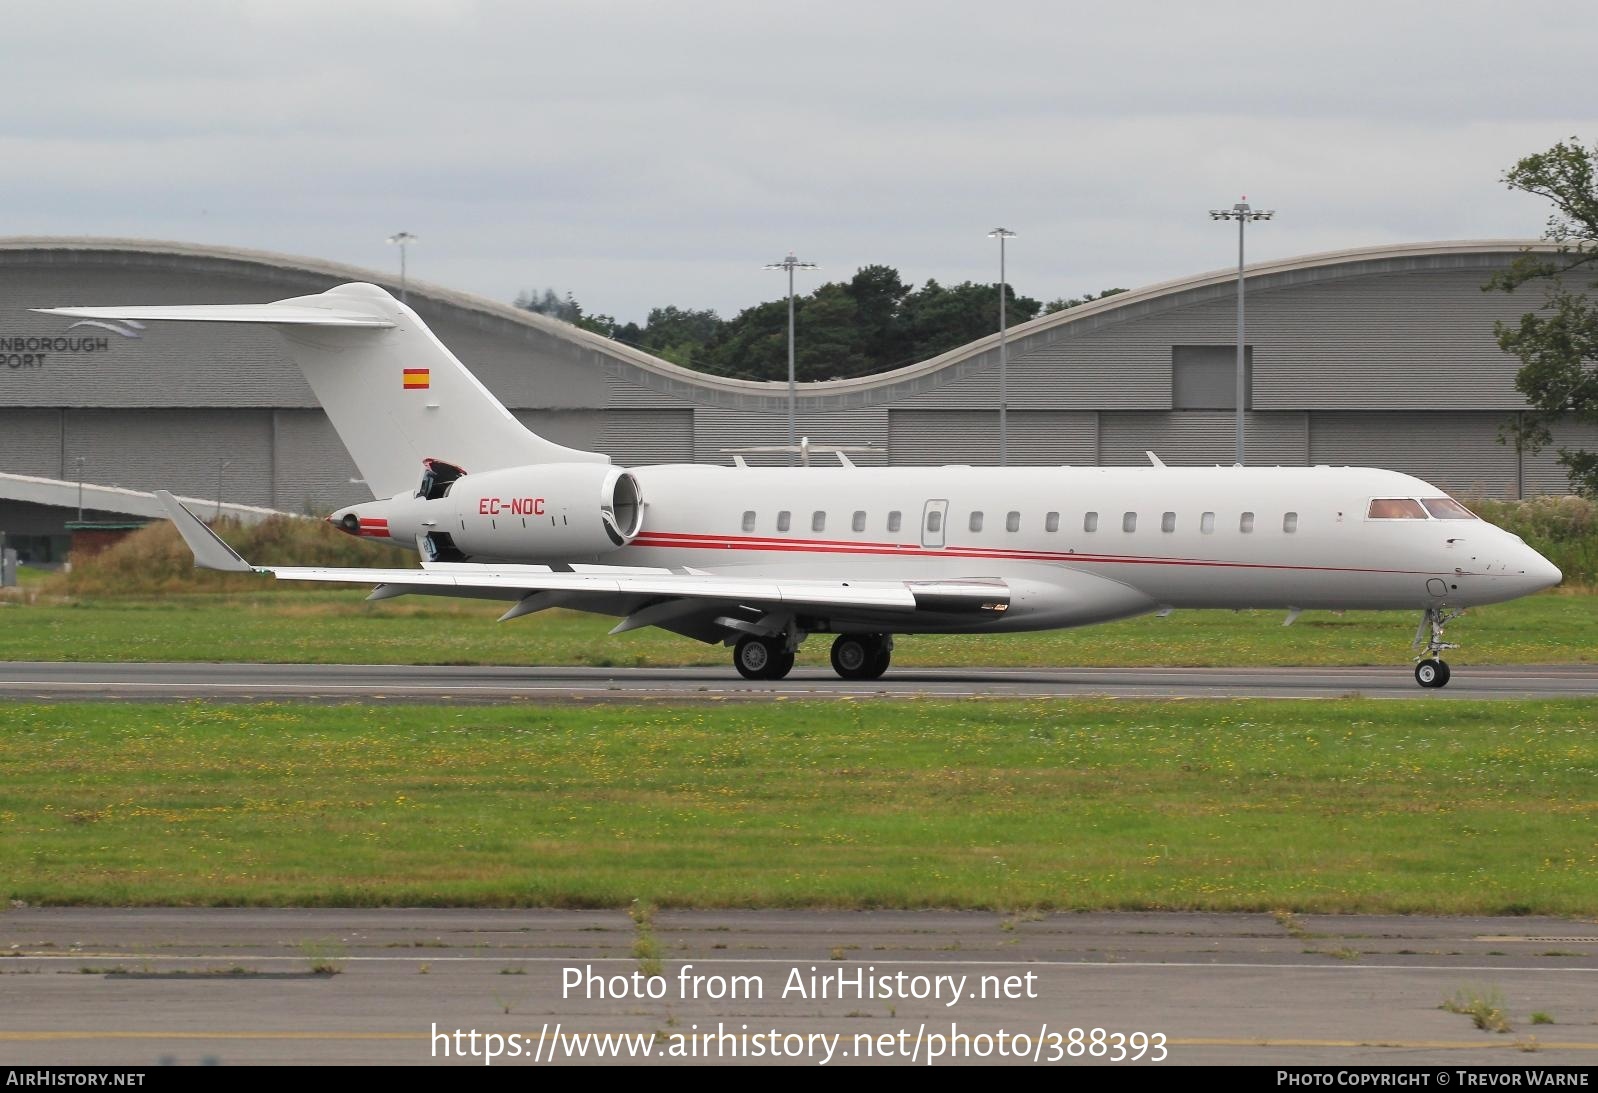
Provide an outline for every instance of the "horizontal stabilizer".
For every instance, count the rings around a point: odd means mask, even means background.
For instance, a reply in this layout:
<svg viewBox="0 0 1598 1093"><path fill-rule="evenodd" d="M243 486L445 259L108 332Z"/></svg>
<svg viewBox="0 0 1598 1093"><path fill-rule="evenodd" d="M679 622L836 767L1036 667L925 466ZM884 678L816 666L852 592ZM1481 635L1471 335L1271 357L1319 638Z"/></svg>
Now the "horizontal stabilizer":
<svg viewBox="0 0 1598 1093"><path fill-rule="evenodd" d="M396 324L380 316L353 311L280 303L259 304L38 308L33 310L41 313L92 319L237 323L302 326L360 327L378 329L391 328Z"/></svg>

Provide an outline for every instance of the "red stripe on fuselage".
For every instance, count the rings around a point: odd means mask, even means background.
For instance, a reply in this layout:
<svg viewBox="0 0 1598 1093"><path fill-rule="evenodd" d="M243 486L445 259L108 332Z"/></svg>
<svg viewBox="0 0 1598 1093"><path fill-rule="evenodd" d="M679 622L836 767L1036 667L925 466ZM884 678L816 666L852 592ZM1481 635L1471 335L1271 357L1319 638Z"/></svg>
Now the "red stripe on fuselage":
<svg viewBox="0 0 1598 1093"><path fill-rule="evenodd" d="M1209 559L1132 556L960 547L929 549L916 544L790 539L754 536L718 536L693 533L643 532L629 545L642 547L688 549L723 549L736 551L974 558L1015 561L1232 568L1298 571L1392 574L1424 574L1434 572L1397 569L1279 564Z"/></svg>

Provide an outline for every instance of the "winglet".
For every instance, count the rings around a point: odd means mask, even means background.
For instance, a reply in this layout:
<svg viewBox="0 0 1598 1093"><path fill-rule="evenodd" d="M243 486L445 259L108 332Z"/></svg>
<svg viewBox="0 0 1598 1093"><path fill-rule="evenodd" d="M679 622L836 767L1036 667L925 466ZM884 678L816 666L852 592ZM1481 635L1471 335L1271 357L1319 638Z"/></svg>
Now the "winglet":
<svg viewBox="0 0 1598 1093"><path fill-rule="evenodd" d="M175 498L169 491L159 490L154 494L167 511L169 517L194 555L196 567L231 572L255 572L254 568Z"/></svg>

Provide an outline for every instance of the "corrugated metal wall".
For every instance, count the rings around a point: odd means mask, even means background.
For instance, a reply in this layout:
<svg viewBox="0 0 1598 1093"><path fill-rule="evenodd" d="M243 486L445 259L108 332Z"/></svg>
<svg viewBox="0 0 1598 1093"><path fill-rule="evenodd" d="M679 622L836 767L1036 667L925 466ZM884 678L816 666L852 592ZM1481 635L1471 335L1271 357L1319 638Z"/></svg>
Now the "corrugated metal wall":
<svg viewBox="0 0 1598 1093"><path fill-rule="evenodd" d="M702 407L695 411L693 462L728 465L733 457L721 449L757 446L785 445L787 441L787 414L756 414ZM846 445L870 445L876 451L849 453L849 457L860 466L885 465L889 456L888 412L880 407L855 411L828 412L804 411L796 417L797 436L809 438L815 444ZM784 453L746 453L743 458L752 466L786 466L791 461ZM818 454L812 458L812 465L835 465L836 456Z"/></svg>
<svg viewBox="0 0 1598 1093"><path fill-rule="evenodd" d="M1221 411L1173 411L1162 413L1107 413L1101 416L1100 463L1107 466L1148 466L1146 451L1151 450L1168 465L1232 465L1235 460L1235 414ZM1305 413L1265 413L1256 411L1245 414L1247 461L1250 465L1306 466L1309 443Z"/></svg>
<svg viewBox="0 0 1598 1093"><path fill-rule="evenodd" d="M0 472L55 478L66 478L62 465L62 410L42 409L7 409L0 412Z"/></svg>
<svg viewBox="0 0 1598 1093"><path fill-rule="evenodd" d="M587 446L609 455L616 464L626 467L689 461L694 448L694 412L688 409L672 410L612 410L602 411L603 425L596 443Z"/></svg>
<svg viewBox="0 0 1598 1093"><path fill-rule="evenodd" d="M1363 413L1317 413L1310 416L1310 461L1315 464L1371 466L1407 472L1461 496L1504 498L1516 496L1518 473L1514 447L1498 443L1498 429L1508 415L1497 413Z"/></svg>
<svg viewBox="0 0 1598 1093"><path fill-rule="evenodd" d="M998 459L998 410L894 410L889 415L891 462L895 465L938 465L952 463L995 465ZM1010 410L1007 416L1010 465L1092 465L1097 462L1098 430L1096 414Z"/></svg>
<svg viewBox="0 0 1598 1093"><path fill-rule="evenodd" d="M320 409L288 409L275 411L272 425L276 439L272 507L286 511L324 515L341 507L371 499L371 493L326 416Z"/></svg>
<svg viewBox="0 0 1598 1093"><path fill-rule="evenodd" d="M165 409L123 410L75 409L67 411L64 449L69 480L76 477L74 459L84 458L83 475L88 482L146 490L163 488L201 498L217 496L219 472L223 499L240 503L271 506L273 497L273 455L270 411L257 410L181 410Z"/></svg>

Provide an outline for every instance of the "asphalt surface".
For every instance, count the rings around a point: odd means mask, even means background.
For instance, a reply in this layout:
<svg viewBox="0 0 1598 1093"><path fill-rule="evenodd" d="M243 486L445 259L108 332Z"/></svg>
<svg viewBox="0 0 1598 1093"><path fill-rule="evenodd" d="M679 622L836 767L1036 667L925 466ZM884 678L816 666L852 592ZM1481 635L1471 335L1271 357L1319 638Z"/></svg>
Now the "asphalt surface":
<svg viewBox="0 0 1598 1093"><path fill-rule="evenodd" d="M1383 698L1481 699L1598 697L1598 665L1460 666L1445 689L1422 690L1404 665L1380 668L1225 668L895 669L871 683L847 682L822 669L799 669L783 681L750 682L728 668L589 668L166 663L0 662L0 697L54 701L94 699L143 700L201 699L246 701L499 703L520 700L591 702L665 700L869 697L1063 697L1077 695L1170 698L1242 697L1323 698L1356 695Z"/></svg>
<svg viewBox="0 0 1598 1093"><path fill-rule="evenodd" d="M654 1034L652 1066L693 1045L697 1062L819 1063L832 1036L832 1063L926 1062L936 1048L960 1062L1017 1062L997 1053L1001 1029L1013 1054L1025 1034L1036 1062L1109 1062L1087 1054L1097 1027L1107 1054L1119 1032L1127 1055L1144 1032L1142 1062L1154 1062L1161 1036L1168 1063L1449 1065L1598 1064L1598 925L1554 919L1168 914L1005 915L976 912L656 912L641 923L623 911L15 909L0 913L0 1060L8 1064L483 1063L484 1033L519 1034L522 1050L567 1063L577 1035L612 1032ZM1455 997L1501 1006L1510 1031L1488 1031L1442 1005ZM653 952L660 964L642 970L639 955ZM974 1037L963 1057L955 1033ZM504 1057L498 1065L525 1065L534 1059ZM689 1037L722 1031L708 1046ZM648 998L651 972L661 997Z"/></svg>

